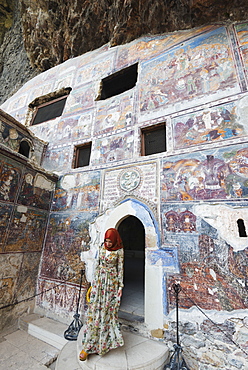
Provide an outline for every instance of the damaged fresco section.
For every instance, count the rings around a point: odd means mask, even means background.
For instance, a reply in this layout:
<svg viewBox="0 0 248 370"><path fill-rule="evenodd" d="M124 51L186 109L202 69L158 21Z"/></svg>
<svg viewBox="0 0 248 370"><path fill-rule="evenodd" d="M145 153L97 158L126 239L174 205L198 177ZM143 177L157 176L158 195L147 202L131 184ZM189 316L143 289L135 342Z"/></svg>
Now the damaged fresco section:
<svg viewBox="0 0 248 370"><path fill-rule="evenodd" d="M241 199L247 197L248 191L248 166L247 162L248 154L248 148L244 146L243 148L232 146L222 148L213 151L202 151L182 156L180 160L171 158L170 161L164 161L163 166L163 173L161 181L161 187L162 201L178 201L182 200L186 201L220 199Z"/></svg>
<svg viewBox="0 0 248 370"><path fill-rule="evenodd" d="M37 304L42 309L48 309L55 314L67 316L76 305L75 301L78 293L78 284L80 283L81 269L85 270L85 264L80 260L81 252L89 250L89 246L91 241L89 230L90 225L98 215L100 191L100 171L92 171L90 172L81 172L65 174L59 178L56 187L47 232L46 242L43 250L43 254L39 280L39 291L41 294L38 299ZM83 275L83 289L85 290L88 285L85 275Z"/></svg>
<svg viewBox="0 0 248 370"><path fill-rule="evenodd" d="M57 213L51 213L46 242L44 249L40 274L38 281L39 296L36 304L42 309L46 309L51 311L53 315L61 315L67 317L73 309L75 310L78 293L78 285L80 284L81 270L85 270L85 264L81 260L80 256L82 251L88 250L90 242L89 227L90 223L93 222L98 213L94 212L65 212ZM83 279L83 291L85 291L88 285L84 272Z"/></svg>
<svg viewBox="0 0 248 370"><path fill-rule="evenodd" d="M213 142L217 142L236 137L241 137L248 134L247 133L246 111L244 111L244 103L247 111L248 102L248 98L246 97L237 102L233 102L206 109L200 111L196 113L187 114L183 116L177 117L172 119L174 146L177 149L184 148L204 143Z"/></svg>
<svg viewBox="0 0 248 370"><path fill-rule="evenodd" d="M226 97L226 90L236 92L240 91L238 86L237 77L230 47L225 27L221 27L217 29L201 35L187 41L165 53L141 65L142 81L140 89L140 110L142 114L151 110L158 109L182 101L190 100L205 96L205 100L210 98L212 94L218 92L219 98L222 90Z"/></svg>
<svg viewBox="0 0 248 370"><path fill-rule="evenodd" d="M71 209L80 210L88 212L97 210L99 205L100 179L100 172L96 171L92 172L80 172L72 174L66 174L60 177L59 181L57 182L53 201L52 210L55 211L61 211Z"/></svg>
<svg viewBox="0 0 248 370"><path fill-rule="evenodd" d="M19 316L28 311L33 305L32 300L24 301L35 295L37 280L42 248L44 240L51 201L55 185L56 176L49 175L41 169L39 171L33 168L32 164L28 159L14 153L18 151L19 147L18 137L14 139L18 145L9 145L9 140L3 143L0 149L0 204L0 262L1 266L0 293L1 319L0 326L0 330L7 325L11 325L15 323ZM37 142L36 148L43 148L43 142ZM13 305L14 302L19 302L25 300L17 305ZM1 133L7 133L7 128ZM13 121L8 127L12 127Z"/></svg>
<svg viewBox="0 0 248 370"><path fill-rule="evenodd" d="M177 241L180 258L180 273L171 275L169 272L167 276L168 298L169 311L175 307L175 299L172 287L175 282L180 283L182 290L180 297L180 308L189 308L196 305L202 308L210 310L218 310L231 311L237 309L244 309L248 307L247 292L247 284L248 248L235 252L232 247L219 237L217 231L203 220L202 219L197 237L192 241L192 235L184 236L178 236ZM194 253L192 253L192 245L194 245Z"/></svg>
<svg viewBox="0 0 248 370"><path fill-rule="evenodd" d="M105 137L96 139L95 143L94 152L92 156L92 162L91 160L92 165L104 164L105 163L120 161L129 159L133 157L133 152L134 148L133 141L134 143L133 131L128 131L123 134L115 135L109 137Z"/></svg>

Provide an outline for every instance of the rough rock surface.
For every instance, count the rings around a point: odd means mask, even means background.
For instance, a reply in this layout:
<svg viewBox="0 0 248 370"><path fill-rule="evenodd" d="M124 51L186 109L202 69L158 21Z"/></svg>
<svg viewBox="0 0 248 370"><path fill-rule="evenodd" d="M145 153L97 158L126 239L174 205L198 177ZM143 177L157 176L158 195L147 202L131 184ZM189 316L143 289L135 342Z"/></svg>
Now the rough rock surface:
<svg viewBox="0 0 248 370"><path fill-rule="evenodd" d="M0 81L3 88L0 94L0 103L15 91L25 82L37 73L48 69L68 59L97 48L109 42L113 46L129 42L142 35L164 33L182 29L187 29L208 23L228 21L237 21L248 19L248 0L235 0L231 1L221 0L116 0L66 0L0 0L0 43L2 43L0 51Z"/></svg>

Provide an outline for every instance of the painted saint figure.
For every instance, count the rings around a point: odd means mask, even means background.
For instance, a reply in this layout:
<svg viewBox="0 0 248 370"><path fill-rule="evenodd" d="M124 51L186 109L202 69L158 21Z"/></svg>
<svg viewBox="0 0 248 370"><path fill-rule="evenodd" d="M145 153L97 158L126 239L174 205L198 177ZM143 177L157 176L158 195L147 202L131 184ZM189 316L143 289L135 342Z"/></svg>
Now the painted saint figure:
<svg viewBox="0 0 248 370"><path fill-rule="evenodd" d="M85 361L89 354L94 354L104 355L110 350L124 345L123 337L120 331L118 320L118 311L120 306L120 302L122 294L123 282L123 264L124 256L122 240L117 230L112 227L106 231L103 245L100 247L97 265L91 291L86 323L83 329L83 337L82 341L83 349L80 353L79 357L81 361Z"/></svg>

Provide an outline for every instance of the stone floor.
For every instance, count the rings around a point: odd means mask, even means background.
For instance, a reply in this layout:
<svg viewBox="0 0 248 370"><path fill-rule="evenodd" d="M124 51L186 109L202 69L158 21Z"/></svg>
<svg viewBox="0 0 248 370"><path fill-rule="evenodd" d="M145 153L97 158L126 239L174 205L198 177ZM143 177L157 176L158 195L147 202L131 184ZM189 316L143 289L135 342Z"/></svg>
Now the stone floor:
<svg viewBox="0 0 248 370"><path fill-rule="evenodd" d="M46 370L55 368L55 364L54 362L59 354L60 350L42 341L27 333L26 331L14 328L11 329L5 332L0 334L0 370Z"/></svg>

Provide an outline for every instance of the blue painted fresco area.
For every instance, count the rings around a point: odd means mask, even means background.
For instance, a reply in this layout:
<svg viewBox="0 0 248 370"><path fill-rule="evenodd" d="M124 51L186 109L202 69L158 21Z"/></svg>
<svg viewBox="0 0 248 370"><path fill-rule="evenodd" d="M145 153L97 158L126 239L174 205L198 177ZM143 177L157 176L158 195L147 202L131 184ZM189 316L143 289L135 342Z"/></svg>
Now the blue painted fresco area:
<svg viewBox="0 0 248 370"><path fill-rule="evenodd" d="M173 248L165 247L162 246L160 249L154 250L147 250L147 260L150 265L155 265L162 266L164 271L173 272L178 272L178 258L177 247Z"/></svg>
<svg viewBox="0 0 248 370"><path fill-rule="evenodd" d="M168 200L175 201L184 200L184 201L220 199L241 198L247 197L248 191L248 148L244 146L242 150L237 146L231 146L223 148L217 149L213 151L204 151L182 155L180 160L176 157L171 157L169 161L163 161L163 173L161 181L161 198L162 202Z"/></svg>
<svg viewBox="0 0 248 370"><path fill-rule="evenodd" d="M141 113L152 110L180 101L187 100L206 95L210 96L211 92L220 94L221 90L229 89L237 92L239 89L231 52L225 28L222 27L189 40L181 45L176 47L156 58L141 64L140 108Z"/></svg>

